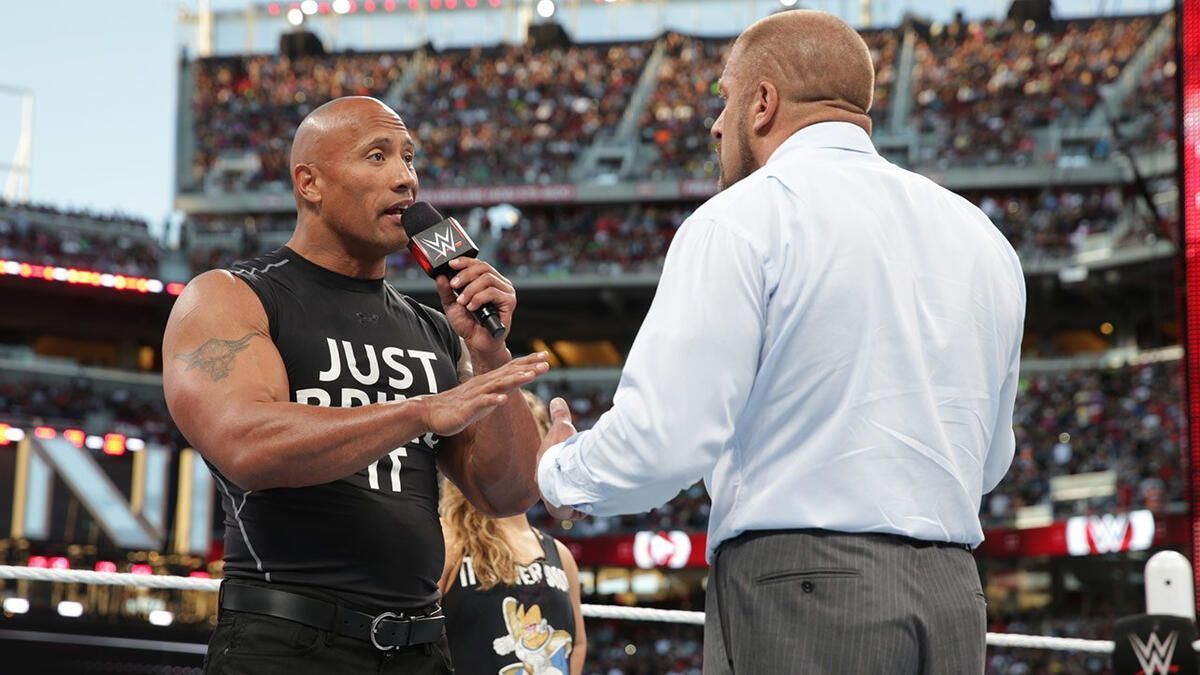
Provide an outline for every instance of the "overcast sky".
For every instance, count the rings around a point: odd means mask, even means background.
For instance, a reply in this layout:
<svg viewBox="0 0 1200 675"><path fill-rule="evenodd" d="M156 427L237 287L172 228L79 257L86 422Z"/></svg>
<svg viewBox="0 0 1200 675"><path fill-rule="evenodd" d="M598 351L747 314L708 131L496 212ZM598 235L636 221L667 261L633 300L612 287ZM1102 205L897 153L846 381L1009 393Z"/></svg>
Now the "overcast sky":
<svg viewBox="0 0 1200 675"><path fill-rule="evenodd" d="M0 12L0 85L33 89L35 96L32 183L32 200L61 206L133 213L160 225L170 212L173 193L177 61L182 29L176 24L179 6L195 7L195 0L121 0L115 3L86 0L2 0ZM989 13L1006 5L1004 0L877 0L877 12L894 18L880 22L890 26L908 8L935 19L950 17L956 7L966 7L969 14ZM1058 16L1155 11L1171 5L1170 0L1058 0L1055 4ZM0 165L11 161L19 133L20 98L0 93ZM855 11L859 0L813 0L807 5L840 13ZM245 8L243 0L213 0L213 7ZM0 191L6 177L0 168Z"/></svg>

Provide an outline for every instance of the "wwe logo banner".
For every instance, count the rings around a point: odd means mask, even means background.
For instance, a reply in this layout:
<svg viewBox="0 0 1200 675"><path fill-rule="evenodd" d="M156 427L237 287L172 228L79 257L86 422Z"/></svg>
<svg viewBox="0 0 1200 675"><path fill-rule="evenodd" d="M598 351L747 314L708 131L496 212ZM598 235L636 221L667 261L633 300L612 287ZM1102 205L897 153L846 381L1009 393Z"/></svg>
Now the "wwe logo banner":
<svg viewBox="0 0 1200 675"><path fill-rule="evenodd" d="M1196 638L1195 626L1190 619L1171 615L1136 615L1118 620L1114 632L1113 670L1116 675L1198 675L1196 654L1192 646Z"/></svg>

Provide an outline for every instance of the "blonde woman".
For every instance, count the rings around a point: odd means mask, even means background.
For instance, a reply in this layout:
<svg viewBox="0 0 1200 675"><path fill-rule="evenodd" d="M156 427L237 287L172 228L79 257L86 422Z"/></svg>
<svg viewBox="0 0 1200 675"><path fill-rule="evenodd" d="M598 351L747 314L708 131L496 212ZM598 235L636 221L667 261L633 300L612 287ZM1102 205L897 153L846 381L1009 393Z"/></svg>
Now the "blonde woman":
<svg viewBox="0 0 1200 675"><path fill-rule="evenodd" d="M442 592L448 639L456 674L463 675L582 675L586 643L584 623L580 611L581 595L577 565L568 549L548 535L531 527L525 515L493 520L479 513L452 483L443 481L440 511L446 545L446 563L439 587ZM529 392L523 392L543 435L549 427L549 416L543 403Z"/></svg>

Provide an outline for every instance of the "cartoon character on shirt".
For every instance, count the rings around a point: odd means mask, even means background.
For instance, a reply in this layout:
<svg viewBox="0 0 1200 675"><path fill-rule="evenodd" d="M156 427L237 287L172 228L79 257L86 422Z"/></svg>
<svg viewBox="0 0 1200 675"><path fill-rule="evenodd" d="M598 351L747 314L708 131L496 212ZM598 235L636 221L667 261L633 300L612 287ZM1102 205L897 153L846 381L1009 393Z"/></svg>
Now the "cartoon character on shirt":
<svg viewBox="0 0 1200 675"><path fill-rule="evenodd" d="M501 656L514 653L519 662L506 666L499 671L499 675L564 675L569 672L568 658L572 648L572 638L567 631L553 629L543 617L539 606L535 604L527 609L512 597L506 597L501 604L504 618L509 634L493 640L494 651Z"/></svg>

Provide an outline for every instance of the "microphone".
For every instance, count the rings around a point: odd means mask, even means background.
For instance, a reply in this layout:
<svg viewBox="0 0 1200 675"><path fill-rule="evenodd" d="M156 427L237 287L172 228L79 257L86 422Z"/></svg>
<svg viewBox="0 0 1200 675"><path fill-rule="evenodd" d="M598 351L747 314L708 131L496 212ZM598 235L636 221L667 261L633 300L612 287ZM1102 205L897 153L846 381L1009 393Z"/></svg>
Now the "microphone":
<svg viewBox="0 0 1200 675"><path fill-rule="evenodd" d="M461 257L478 257L479 249L455 218L445 218L428 202L420 201L412 204L403 213L401 222L409 238L408 249L428 276L435 279L439 276L452 276L457 272L448 265L451 260ZM473 312L477 319L494 338L506 331L498 310L493 303L488 303Z"/></svg>

